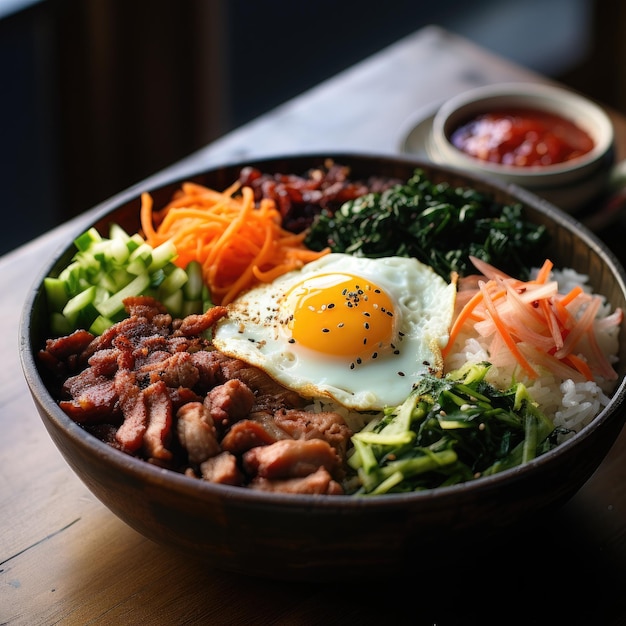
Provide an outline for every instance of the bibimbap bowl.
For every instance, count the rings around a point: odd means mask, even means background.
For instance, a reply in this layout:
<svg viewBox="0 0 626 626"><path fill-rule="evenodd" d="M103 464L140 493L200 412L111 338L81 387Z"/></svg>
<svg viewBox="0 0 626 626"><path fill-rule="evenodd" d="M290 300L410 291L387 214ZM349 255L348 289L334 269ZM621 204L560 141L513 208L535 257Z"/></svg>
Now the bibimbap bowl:
<svg viewBox="0 0 626 626"><path fill-rule="evenodd" d="M415 560L449 552L457 558L487 540L496 541L501 531L522 528L541 513L562 505L588 480L613 444L623 425L626 361L623 321L616 370L618 376L608 402L591 422L553 448L523 464L465 482L404 493L322 495L274 492L215 483L162 467L109 445L68 416L59 406L59 397L39 356L51 334L44 278L58 275L76 253L72 242L44 267L25 304L20 331L20 346L24 373L41 420L66 461L98 499L125 522L145 536L214 567L252 575L316 580L321 577L341 579L366 575L374 567L381 576ZM313 168L323 168L328 159L349 168L351 181L386 176L406 182L418 167L432 182L477 190L502 203L520 203L530 223L544 226L550 238L549 254L556 267L571 268L587 276L595 293L604 294L612 309L626 309L625 272L610 251L597 238L569 216L524 190L485 180L460 171L410 159L348 154L323 154L268 159L253 163L235 163L200 173L188 179L216 190L227 189L239 176L243 167L252 165L261 172L302 175ZM106 233L112 221L134 234L140 227L138 191L129 189L102 207L93 226ZM164 206L182 184L180 180L149 191L155 206Z"/></svg>

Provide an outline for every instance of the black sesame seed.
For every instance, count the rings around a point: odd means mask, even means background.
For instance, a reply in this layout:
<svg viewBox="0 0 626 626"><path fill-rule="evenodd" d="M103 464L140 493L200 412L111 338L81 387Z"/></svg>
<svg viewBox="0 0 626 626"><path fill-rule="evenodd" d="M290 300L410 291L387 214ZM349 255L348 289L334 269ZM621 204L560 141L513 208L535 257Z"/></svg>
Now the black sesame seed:
<svg viewBox="0 0 626 626"><path fill-rule="evenodd" d="M401 371L399 371L398 374L399 376L404 377L405 375L405 373Z"/></svg>
<svg viewBox="0 0 626 626"><path fill-rule="evenodd" d="M327 305L329 309L331 309L335 307L335 304L334 303L330 303Z"/></svg>
<svg viewBox="0 0 626 626"><path fill-rule="evenodd" d="M356 363L360 365L362 363L362 359L360 357L356 359Z"/></svg>
<svg viewBox="0 0 626 626"><path fill-rule="evenodd" d="M293 338L289 338L288 341L288 343L293 344L295 343L295 339Z"/></svg>
<svg viewBox="0 0 626 626"><path fill-rule="evenodd" d="M355 365L353 361L350 365L350 369L354 369L355 367Z"/></svg>
<svg viewBox="0 0 626 626"><path fill-rule="evenodd" d="M367 330L369 330L370 327L368 323L366 323L368 322L364 323L364 328Z"/></svg>
<svg viewBox="0 0 626 626"><path fill-rule="evenodd" d="M324 333L329 333L330 331L331 330L327 328L323 328L322 331Z"/></svg>
<svg viewBox="0 0 626 626"><path fill-rule="evenodd" d="M372 355L372 359L376 359L378 355L377 351L376 353L375 351Z"/></svg>

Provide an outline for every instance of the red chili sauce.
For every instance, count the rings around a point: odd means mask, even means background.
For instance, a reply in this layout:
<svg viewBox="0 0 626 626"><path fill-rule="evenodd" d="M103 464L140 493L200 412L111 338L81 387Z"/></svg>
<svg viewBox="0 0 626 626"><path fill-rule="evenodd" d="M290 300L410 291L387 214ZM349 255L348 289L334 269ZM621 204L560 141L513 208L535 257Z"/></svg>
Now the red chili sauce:
<svg viewBox="0 0 626 626"><path fill-rule="evenodd" d="M503 111L495 111L479 115L455 130L451 137L451 141L457 148L471 156L486 161L508 165L521 166L542 166L562 163L580 156L592 150L594 143L591 137L573 122L554 114L531 109L514 109Z"/></svg>

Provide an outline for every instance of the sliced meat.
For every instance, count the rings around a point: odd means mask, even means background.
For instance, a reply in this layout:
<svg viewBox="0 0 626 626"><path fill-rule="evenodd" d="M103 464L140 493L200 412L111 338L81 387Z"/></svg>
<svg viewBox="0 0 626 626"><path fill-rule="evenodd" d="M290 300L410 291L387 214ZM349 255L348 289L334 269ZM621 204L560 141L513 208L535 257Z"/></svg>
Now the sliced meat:
<svg viewBox="0 0 626 626"><path fill-rule="evenodd" d="M118 369L117 349L109 348L98 351L89 358L88 363L92 372L97 375L112 378Z"/></svg>
<svg viewBox="0 0 626 626"><path fill-rule="evenodd" d="M194 364L190 354L187 352L177 352L167 360L167 366L163 373L163 378L168 387L179 387L194 388L197 384L200 378L198 370Z"/></svg>
<svg viewBox="0 0 626 626"><path fill-rule="evenodd" d="M201 335L208 330L220 319L227 315L227 311L226 307L218 306L214 306L203 314L193 315L189 315L182 319L180 324L174 333L186 336Z"/></svg>
<svg viewBox="0 0 626 626"><path fill-rule="evenodd" d="M72 355L81 354L94 339L94 335L85 330L77 330L67 336L46 340L45 352L59 360L63 360Z"/></svg>
<svg viewBox="0 0 626 626"><path fill-rule="evenodd" d="M79 371L84 367L84 363L80 356L91 343L93 339L93 335L87 331L83 330L78 330L68 336L62 337L55 339L50 339L46 341L46 347L38 352L38 358L48 371L54 374L55 378L62 380L66 377Z"/></svg>
<svg viewBox="0 0 626 626"><path fill-rule="evenodd" d="M196 368L199 376L198 385L200 389L209 390L218 384L218 377L220 369L219 363L215 357L215 350L210 350L202 349L191 353L191 361Z"/></svg>
<svg viewBox="0 0 626 626"><path fill-rule="evenodd" d="M247 416L250 412L255 403L255 395L245 383L237 379L232 379L214 387L207 395L204 404L207 407L214 422L224 429Z"/></svg>
<svg viewBox="0 0 626 626"><path fill-rule="evenodd" d="M116 353L118 369L125 370L135 370L136 363L135 346L131 337L121 334L114 339L113 343Z"/></svg>
<svg viewBox="0 0 626 626"><path fill-rule="evenodd" d="M164 380L168 387L179 387L194 388L200 378L199 373L192 360L191 355L187 352L177 352L161 362L159 376Z"/></svg>
<svg viewBox="0 0 626 626"><path fill-rule="evenodd" d="M278 426L274 416L275 415L265 411L255 411L250 413L249 418L251 420L259 423L273 436L276 441L283 439L289 439L294 437Z"/></svg>
<svg viewBox="0 0 626 626"><path fill-rule="evenodd" d="M145 399L148 415L148 424L143 437L143 444L145 452L148 458L163 460L171 460L173 455L168 448L171 440L171 432L173 419L172 404L166 385L163 381L157 381L145 389L143 393Z"/></svg>
<svg viewBox="0 0 626 626"><path fill-rule="evenodd" d="M202 402L204 398L192 390L184 387L179 387L177 388L168 388L168 392L173 406L173 412L174 414L184 405L191 402Z"/></svg>
<svg viewBox="0 0 626 626"><path fill-rule="evenodd" d="M147 384L162 379L169 388L185 387L191 389L198 387L202 377L193 357L189 352L183 351L172 353L159 351L144 361L137 371L139 379ZM199 390L206 392L207 388L200 386Z"/></svg>
<svg viewBox="0 0 626 626"><path fill-rule="evenodd" d="M189 461L192 465L198 465L220 452L221 448L216 436L216 431L208 410L201 402L193 402L183 405L177 412L177 432L180 443L187 452Z"/></svg>
<svg viewBox="0 0 626 626"><path fill-rule="evenodd" d="M243 474L238 467L237 462L237 457L229 452L222 452L201 463L200 468L201 475L204 480L211 482L236 486L242 485L244 480Z"/></svg>
<svg viewBox="0 0 626 626"><path fill-rule="evenodd" d="M327 442L321 439L301 440L285 439L265 446L261 446L250 449L243 456L244 470L251 476L258 476L272 480L306 476L323 467L332 475L340 468L340 461L334 448Z"/></svg>
<svg viewBox="0 0 626 626"><path fill-rule="evenodd" d="M255 478L250 484L250 488L262 491L295 494L332 495L342 495L344 491L340 484L334 480L325 468L321 467L314 472L303 477L278 480L268 480L267 478L259 477Z"/></svg>
<svg viewBox="0 0 626 626"><path fill-rule="evenodd" d="M167 309L162 303L149 296L143 296L133 296L125 298L123 302L125 309L131 317L136 316L145 318L149 321L152 321L156 316L163 315L167 315Z"/></svg>
<svg viewBox="0 0 626 626"><path fill-rule="evenodd" d="M139 350L135 354L138 364L145 365L159 359L159 355L168 355L172 352L169 348L169 337L164 334L157 334L143 338L138 346Z"/></svg>
<svg viewBox="0 0 626 626"><path fill-rule="evenodd" d="M124 451L132 454L138 451L142 446L144 434L148 425L148 414L142 391L137 385L134 373L127 370L120 370L115 377L114 382L124 420L116 434L116 440Z"/></svg>
<svg viewBox="0 0 626 626"><path fill-rule="evenodd" d="M63 393L72 399L59 401L59 406L67 415L79 424L93 424L111 420L117 413L118 393L113 380L88 369L67 380L63 388Z"/></svg>
<svg viewBox="0 0 626 626"><path fill-rule="evenodd" d="M238 455L258 446L264 446L269 445L281 440L291 438L286 433L268 422L264 423L257 420L245 419L237 422L232 426L223 438L221 442L222 449Z"/></svg>
<svg viewBox="0 0 626 626"><path fill-rule="evenodd" d="M106 329L100 336L96 337L83 351L80 356L81 360L86 362L92 354L100 350L113 347L116 339L121 336L125 336L129 339L152 336L155 332L155 328L146 318L140 317L131 317L123 320Z"/></svg>
<svg viewBox="0 0 626 626"><path fill-rule="evenodd" d="M336 449L340 456L344 456L353 433L340 414L333 412L314 412L292 409L277 411L274 415L276 424L295 439L323 439Z"/></svg>
<svg viewBox="0 0 626 626"><path fill-rule="evenodd" d="M235 379L241 380L254 392L257 399L256 405L259 410L270 409L276 409L286 407L299 407L303 405L303 400L298 394L280 385L262 370L248 364L241 360L229 357L216 351L216 359L218 359L223 381Z"/></svg>

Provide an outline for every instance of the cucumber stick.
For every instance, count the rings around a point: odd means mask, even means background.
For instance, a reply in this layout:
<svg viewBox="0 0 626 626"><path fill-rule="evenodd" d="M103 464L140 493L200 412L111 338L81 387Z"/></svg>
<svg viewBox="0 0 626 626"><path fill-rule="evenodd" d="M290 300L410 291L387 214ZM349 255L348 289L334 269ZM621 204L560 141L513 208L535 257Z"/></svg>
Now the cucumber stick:
<svg viewBox="0 0 626 626"><path fill-rule="evenodd" d="M200 312L210 304L207 300L202 279L202 271L199 263L192 261L186 270L174 264L177 254L174 244L170 240L153 249L139 234L129 235L119 224L111 224L108 237L103 236L94 228L90 228L75 239L76 252L70 263L56 276L45 277L43 285L47 301L51 331L55 335L68 334L79 328L85 328L98 336L114 323L126 316L123 302L128 296L150 295L162 302L173 316L177 317Z"/></svg>

